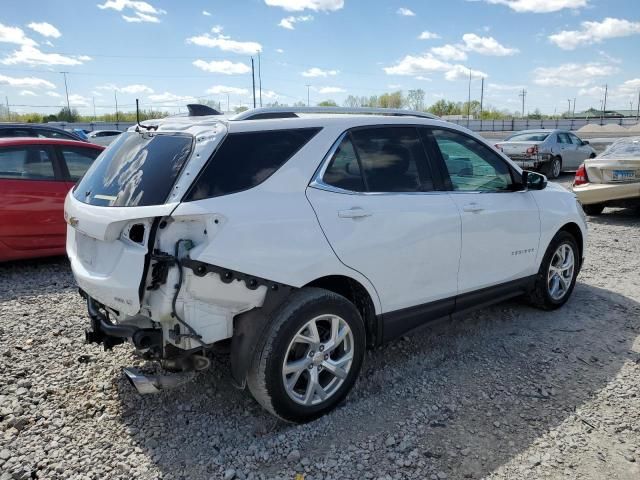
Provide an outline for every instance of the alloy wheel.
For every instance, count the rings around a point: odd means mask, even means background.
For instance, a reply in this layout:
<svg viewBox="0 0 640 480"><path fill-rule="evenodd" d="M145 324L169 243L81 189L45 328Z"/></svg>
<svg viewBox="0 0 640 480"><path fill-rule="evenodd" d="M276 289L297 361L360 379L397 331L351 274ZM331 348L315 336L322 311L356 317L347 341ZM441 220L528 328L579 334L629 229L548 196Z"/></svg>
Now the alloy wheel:
<svg viewBox="0 0 640 480"><path fill-rule="evenodd" d="M559 301L566 295L570 288L573 277L575 266L575 258L573 249L568 243L562 243L556 250L551 260L548 271L547 282L547 286L549 294L553 300Z"/></svg>
<svg viewBox="0 0 640 480"><path fill-rule="evenodd" d="M353 332L345 320L335 315L326 314L314 318L306 323L294 336L288 347L282 367L282 378L287 395L295 402L305 406L316 405L325 401L335 394L347 377L353 362L355 345Z"/></svg>

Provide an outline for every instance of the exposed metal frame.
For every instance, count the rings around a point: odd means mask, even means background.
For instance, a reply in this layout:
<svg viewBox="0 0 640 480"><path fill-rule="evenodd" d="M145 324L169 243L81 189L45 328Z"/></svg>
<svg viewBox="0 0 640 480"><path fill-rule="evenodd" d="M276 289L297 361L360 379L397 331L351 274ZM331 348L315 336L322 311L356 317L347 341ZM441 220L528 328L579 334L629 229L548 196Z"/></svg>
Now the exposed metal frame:
<svg viewBox="0 0 640 480"><path fill-rule="evenodd" d="M356 108L344 107L263 107L248 110L240 113L230 118L230 121L260 119L253 117L258 117L266 115L291 114L301 113L302 114L351 114L360 115L365 114L372 115L405 116L433 119L439 119L439 117L429 113L410 110L383 108L361 107Z"/></svg>

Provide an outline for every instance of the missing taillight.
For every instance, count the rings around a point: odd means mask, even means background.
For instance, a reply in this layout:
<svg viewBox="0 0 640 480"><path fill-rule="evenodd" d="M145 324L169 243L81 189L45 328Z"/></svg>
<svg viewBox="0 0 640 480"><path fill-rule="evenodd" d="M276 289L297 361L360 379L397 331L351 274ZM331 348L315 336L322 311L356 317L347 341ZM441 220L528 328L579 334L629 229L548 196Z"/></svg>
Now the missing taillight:
<svg viewBox="0 0 640 480"><path fill-rule="evenodd" d="M128 236L130 240L136 243L143 244L144 241L145 227L143 224L135 224L130 228Z"/></svg>

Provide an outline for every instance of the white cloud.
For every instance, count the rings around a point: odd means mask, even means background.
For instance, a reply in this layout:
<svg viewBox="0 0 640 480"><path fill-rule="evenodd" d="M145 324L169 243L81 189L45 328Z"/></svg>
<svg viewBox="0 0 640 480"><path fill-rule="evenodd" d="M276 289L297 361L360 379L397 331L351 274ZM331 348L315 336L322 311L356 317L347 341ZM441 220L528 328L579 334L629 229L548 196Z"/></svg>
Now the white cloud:
<svg viewBox="0 0 640 480"><path fill-rule="evenodd" d="M206 93L212 95L230 94L237 95L248 95L249 93L248 89L229 86L217 85L213 86L206 90Z"/></svg>
<svg viewBox="0 0 640 480"><path fill-rule="evenodd" d="M569 63L557 66L536 68L533 72L534 76L534 83L543 86L585 87L592 83L595 79L607 76L617 72L617 67L595 62L585 64Z"/></svg>
<svg viewBox="0 0 640 480"><path fill-rule="evenodd" d="M277 48L275 51L280 54L284 53L284 50L280 48Z"/></svg>
<svg viewBox="0 0 640 480"><path fill-rule="evenodd" d="M430 51L434 54L446 60L451 60L462 61L467 59L467 54L462 50L461 46L448 44L438 47L433 47Z"/></svg>
<svg viewBox="0 0 640 480"><path fill-rule="evenodd" d="M0 85L5 85L13 87L32 88L55 88L55 85L51 82L44 79L39 78L35 77L24 77L20 78L7 76L0 74Z"/></svg>
<svg viewBox="0 0 640 480"><path fill-rule="evenodd" d="M439 39L440 37L441 36L437 34L429 31L424 30L418 37L418 39L422 40Z"/></svg>
<svg viewBox="0 0 640 480"><path fill-rule="evenodd" d="M275 92L271 90L263 90L262 93L262 97L269 100L273 100L279 98L279 95Z"/></svg>
<svg viewBox="0 0 640 480"><path fill-rule="evenodd" d="M211 28L211 32L215 34L219 34L222 32L223 28L221 25L215 25Z"/></svg>
<svg viewBox="0 0 640 480"><path fill-rule="evenodd" d="M33 22L29 24L28 23L28 27L33 30L45 37L58 38L62 36L61 32L54 26L47 22L43 22L37 23L38 22Z"/></svg>
<svg viewBox="0 0 640 480"><path fill-rule="evenodd" d="M509 56L519 52L517 48L509 48L502 45L492 37L481 37L472 33L463 34L463 40L465 44L465 49L482 55L497 56Z"/></svg>
<svg viewBox="0 0 640 480"><path fill-rule="evenodd" d="M328 86L326 87L322 87L317 91L321 94L346 93L345 92L347 91L343 88L339 87L332 87Z"/></svg>
<svg viewBox="0 0 640 480"><path fill-rule="evenodd" d="M20 97L21 96L36 96L38 95L34 92L29 90L23 90L19 92Z"/></svg>
<svg viewBox="0 0 640 480"><path fill-rule="evenodd" d="M85 107L89 106L89 99L81 95L77 94L71 94L73 95L69 95L69 103L73 106L78 106Z"/></svg>
<svg viewBox="0 0 640 480"><path fill-rule="evenodd" d="M302 11L306 9L317 11L335 11L344 8L344 0L265 0L266 5L274 7L280 7L288 11Z"/></svg>
<svg viewBox="0 0 640 480"><path fill-rule="evenodd" d="M207 33L206 34L187 38L186 43L213 48L219 48L220 50L247 55L252 55L262 51L262 47L260 43L254 42L244 42L232 40L230 37L220 34L214 37Z"/></svg>
<svg viewBox="0 0 640 480"><path fill-rule="evenodd" d="M623 95L628 94L633 95L637 95L640 88L640 78L637 78L626 81L618 87L618 91Z"/></svg>
<svg viewBox="0 0 640 480"><path fill-rule="evenodd" d="M0 23L0 42L5 43L11 43L21 45L27 45L34 46L38 44L35 41L27 37L22 29L17 27L6 26Z"/></svg>
<svg viewBox="0 0 640 480"><path fill-rule="evenodd" d="M505 5L519 13L531 12L532 13L547 13L559 11L566 8L575 10L580 8L587 7L589 0L485 0L491 4L496 4Z"/></svg>
<svg viewBox="0 0 640 480"><path fill-rule="evenodd" d="M468 78L470 73L473 78L487 77L486 73L476 70L472 70L462 65L448 63L436 58L432 53L427 53L420 56L407 55L393 66L383 68L386 74L391 75L416 76L420 76L434 72L444 72L446 80L456 80L460 78Z"/></svg>
<svg viewBox="0 0 640 480"><path fill-rule="evenodd" d="M313 20L313 16L309 15L302 16L292 16L286 17L281 20L278 25L279 27L291 30L295 29L294 24L300 22L307 22Z"/></svg>
<svg viewBox="0 0 640 480"><path fill-rule="evenodd" d="M625 19L620 19L608 17L601 22L593 21L582 21L580 30L566 30L549 36L550 41L565 50L572 50L579 46L600 43L607 39L619 37L624 37L636 34L640 34L640 22L632 22Z"/></svg>
<svg viewBox="0 0 640 480"><path fill-rule="evenodd" d="M323 70L317 67L313 67L301 73L302 76L311 78L316 77L322 77L335 76L340 72L337 70Z"/></svg>
<svg viewBox="0 0 640 480"><path fill-rule="evenodd" d="M592 86L594 87L582 88L578 91L578 95L582 97L585 96L596 98L599 98L603 96L605 88L601 86Z"/></svg>
<svg viewBox="0 0 640 480"><path fill-rule="evenodd" d="M160 21L159 15L168 13L164 10L156 8L148 2L140 0L108 0L103 4L97 4L98 8L103 10L108 9L112 9L121 12L126 11L131 13L135 16L124 15L123 13L122 17L126 22L135 23L145 22L154 23L159 23Z"/></svg>
<svg viewBox="0 0 640 480"><path fill-rule="evenodd" d="M416 15L413 11L409 9L404 7L400 7L396 12L398 15L403 16L414 16Z"/></svg>
<svg viewBox="0 0 640 480"><path fill-rule="evenodd" d="M154 90L146 85L142 84L132 84L120 87L113 84L107 84L100 86L96 87L97 90L116 91L121 93L130 94L138 94L142 93L146 94L150 94L154 92Z"/></svg>
<svg viewBox="0 0 640 480"><path fill-rule="evenodd" d="M490 83L486 86L489 91L493 90L500 91L514 91L521 90L526 87L522 85L496 84L498 83Z"/></svg>
<svg viewBox="0 0 640 480"><path fill-rule="evenodd" d="M49 91L45 93L47 96L56 98L60 98L61 96L60 94L54 91Z"/></svg>
<svg viewBox="0 0 640 480"><path fill-rule="evenodd" d="M75 56L68 56L56 53L47 53L43 52L36 47L27 44L23 44L20 49L13 52L0 61L0 63L7 65L25 64L29 65L70 66L80 65L87 61L91 60L91 57L85 55Z"/></svg>
<svg viewBox="0 0 640 480"><path fill-rule="evenodd" d="M163 92L165 93L150 95L148 98L150 101L158 103L179 102L184 102L193 101L194 97L178 95L170 92Z"/></svg>
<svg viewBox="0 0 640 480"><path fill-rule="evenodd" d="M209 11L205 10L203 10L202 13L202 15L206 16L210 16L212 15Z"/></svg>
<svg viewBox="0 0 640 480"><path fill-rule="evenodd" d="M209 62L199 59L193 62L193 65L202 70L212 73L219 73L228 75L249 73L252 70L245 64L239 62L235 63L228 60L214 61Z"/></svg>

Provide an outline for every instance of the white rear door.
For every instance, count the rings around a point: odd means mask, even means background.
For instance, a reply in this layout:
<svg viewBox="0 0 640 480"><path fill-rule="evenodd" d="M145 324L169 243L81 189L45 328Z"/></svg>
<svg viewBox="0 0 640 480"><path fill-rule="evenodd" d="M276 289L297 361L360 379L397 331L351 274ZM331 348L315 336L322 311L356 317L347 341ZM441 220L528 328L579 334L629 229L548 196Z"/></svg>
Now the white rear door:
<svg viewBox="0 0 640 480"><path fill-rule="evenodd" d="M451 197L459 210L462 220L462 242L458 289L460 294L504 283L534 274L537 270L535 261L540 235L540 222L537 204L529 192L513 190L513 182L509 165L490 148L470 136L453 130L434 129L430 131L440 152L451 181Z"/></svg>
<svg viewBox="0 0 640 480"><path fill-rule="evenodd" d="M343 263L367 277L375 287L381 300L383 313L414 307L446 298L451 301L435 305L434 316L450 312L457 289L457 275L460 250L460 216L454 202L446 192L436 191L433 178L417 128L410 126L357 128L345 135L336 147L331 159L307 191L307 196L313 207L323 230L336 254ZM399 331L405 329L406 325L397 325Z"/></svg>

